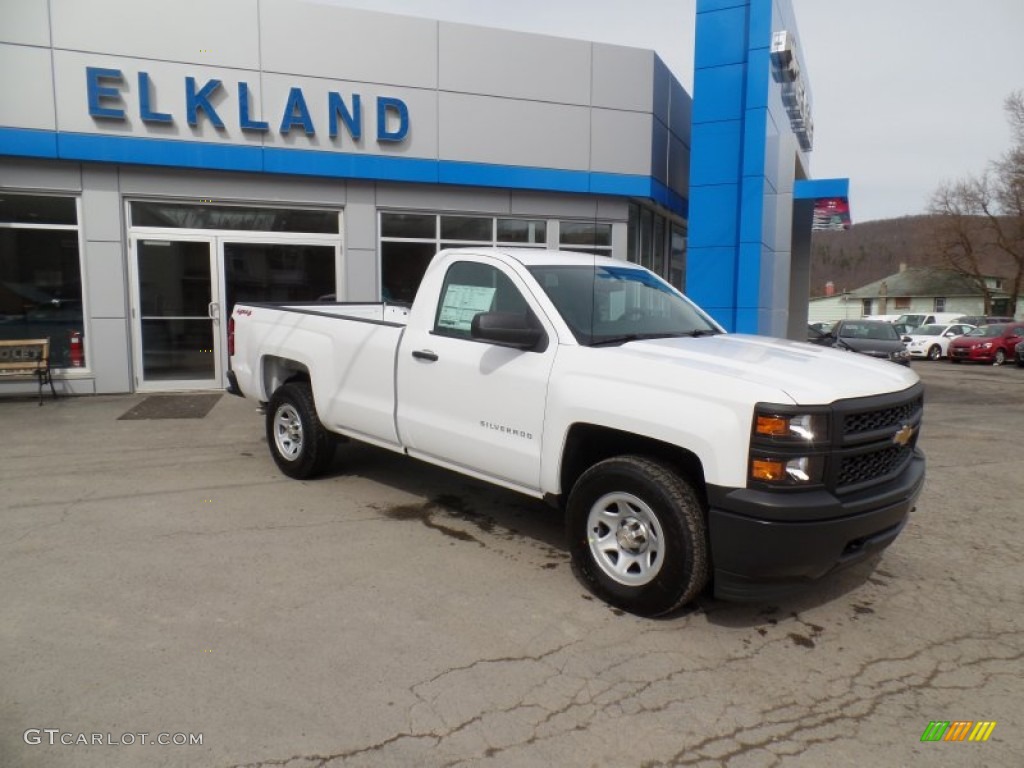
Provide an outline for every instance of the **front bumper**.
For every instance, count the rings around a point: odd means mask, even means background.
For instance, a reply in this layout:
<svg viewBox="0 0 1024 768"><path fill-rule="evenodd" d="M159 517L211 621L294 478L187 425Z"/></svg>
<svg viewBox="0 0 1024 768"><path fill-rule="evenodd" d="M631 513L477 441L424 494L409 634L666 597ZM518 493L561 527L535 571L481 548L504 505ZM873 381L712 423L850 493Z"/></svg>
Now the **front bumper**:
<svg viewBox="0 0 1024 768"><path fill-rule="evenodd" d="M966 349L962 348L951 348L949 354L949 359L958 361L992 363L995 360L996 348L984 349L975 348Z"/></svg>
<svg viewBox="0 0 1024 768"><path fill-rule="evenodd" d="M826 575L859 562L890 545L906 523L923 486L925 471L925 456L916 448L913 457L900 475L884 484L860 492L839 497L825 490L788 493L709 486L709 529L714 569L714 595L719 598L739 601L776 599Z"/></svg>

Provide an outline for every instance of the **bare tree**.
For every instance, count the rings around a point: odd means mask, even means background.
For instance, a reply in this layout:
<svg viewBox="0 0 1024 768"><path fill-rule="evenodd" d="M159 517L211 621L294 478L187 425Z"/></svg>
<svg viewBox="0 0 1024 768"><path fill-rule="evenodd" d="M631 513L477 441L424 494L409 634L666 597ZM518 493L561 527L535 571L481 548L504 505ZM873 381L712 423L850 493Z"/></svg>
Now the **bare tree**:
<svg viewBox="0 0 1024 768"><path fill-rule="evenodd" d="M936 246L949 267L964 276L976 286L984 297L984 313L991 314L993 289L985 280L994 273L1008 279L1006 290L1010 296L1010 313L1016 314L1018 297L1024 288L1024 91L1016 91L1005 99L1004 108L1011 131L1012 146L981 174L942 184L933 194L930 203L930 212L941 217L936 236Z"/></svg>

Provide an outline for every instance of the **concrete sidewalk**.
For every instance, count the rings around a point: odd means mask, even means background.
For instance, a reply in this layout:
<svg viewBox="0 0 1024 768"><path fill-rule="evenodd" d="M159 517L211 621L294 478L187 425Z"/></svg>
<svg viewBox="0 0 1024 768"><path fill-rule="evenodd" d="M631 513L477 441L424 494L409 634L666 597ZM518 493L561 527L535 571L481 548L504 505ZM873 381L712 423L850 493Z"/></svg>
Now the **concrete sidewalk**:
<svg viewBox="0 0 1024 768"><path fill-rule="evenodd" d="M203 418L121 420L146 396L0 401L0 590L0 767L137 766L572 766L764 765L1017 766L1024 749L1024 594L1020 552L1024 503L1024 370L916 364L929 388L923 437L930 473L918 512L880 562L844 573L794 600L772 605L732 605L706 599L686 615L660 622L624 615L591 598L570 573L559 516L540 503L365 446L345 446L332 475L314 482L289 481L272 464L253 404L224 395ZM999 722L987 743L920 743L921 734L933 720L993 720ZM152 744L161 735L202 744Z"/></svg>

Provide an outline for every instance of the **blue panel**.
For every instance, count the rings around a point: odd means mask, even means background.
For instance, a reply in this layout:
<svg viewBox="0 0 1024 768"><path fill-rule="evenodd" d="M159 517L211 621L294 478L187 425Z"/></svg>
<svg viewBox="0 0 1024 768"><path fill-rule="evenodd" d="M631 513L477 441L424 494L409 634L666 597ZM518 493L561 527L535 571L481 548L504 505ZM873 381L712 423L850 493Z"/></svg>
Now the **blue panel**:
<svg viewBox="0 0 1024 768"><path fill-rule="evenodd" d="M344 178L374 179L394 181L438 183L438 164L435 160L339 153L325 151L265 148L263 152L264 170L269 173L290 174Z"/></svg>
<svg viewBox="0 0 1024 768"><path fill-rule="evenodd" d="M438 182L471 186L505 187L529 189L540 189L570 192L589 192L589 174L585 172L550 169L527 168L447 161L439 162Z"/></svg>
<svg viewBox="0 0 1024 768"><path fill-rule="evenodd" d="M733 64L701 70L695 73L693 116L693 123L738 119L742 117L746 87L744 78L746 69L745 64Z"/></svg>
<svg viewBox="0 0 1024 768"><path fill-rule="evenodd" d="M8 128L0 128L0 155L11 155L31 157L57 158L57 144L55 132L28 129Z"/></svg>
<svg viewBox="0 0 1024 768"><path fill-rule="evenodd" d="M619 195L633 197L654 198L654 191L652 187L653 180L649 177L606 173L590 173L589 178L589 191L593 193Z"/></svg>
<svg viewBox="0 0 1024 768"><path fill-rule="evenodd" d="M55 158L73 160L330 177L574 192L650 199L685 217L688 212L688 200L654 178L645 176L480 164L426 159L222 144L133 137L65 133L0 127L0 155ZM734 209L736 195L733 187L732 200Z"/></svg>
<svg viewBox="0 0 1024 768"><path fill-rule="evenodd" d="M194 168L210 168L224 170L257 171L262 170L262 156L260 146L251 147L170 140L58 133L58 156L62 159L85 160Z"/></svg>
<svg viewBox="0 0 1024 768"><path fill-rule="evenodd" d="M763 247L758 241L757 243L742 243L739 248L739 260L737 270L736 293L736 307L741 308L755 308L759 306L763 273L762 264L762 257Z"/></svg>
<svg viewBox="0 0 1024 768"><path fill-rule="evenodd" d="M739 186L734 184L698 188L691 190L689 242L690 247L707 247L711 246L734 247L738 240L739 218Z"/></svg>
<svg viewBox="0 0 1024 768"><path fill-rule="evenodd" d="M697 0L697 13L699 14L740 6L747 6L751 0Z"/></svg>
<svg viewBox="0 0 1024 768"><path fill-rule="evenodd" d="M718 184L737 183L740 177L741 161L741 133L743 124L738 120L718 123L695 124L692 129L691 172L691 188L708 184Z"/></svg>
<svg viewBox="0 0 1024 768"><path fill-rule="evenodd" d="M748 9L744 6L697 14L694 70L730 64L739 64L745 62L748 44L747 31L747 17Z"/></svg>
<svg viewBox="0 0 1024 768"><path fill-rule="evenodd" d="M758 243L762 242L765 186L763 177L757 176L755 177L745 177L742 182L741 197L740 236L740 242L747 243Z"/></svg>
<svg viewBox="0 0 1024 768"><path fill-rule="evenodd" d="M733 248L696 248L691 246L687 252L686 294L706 310L712 313L717 320L729 328L732 322L732 308L735 302L734 292L736 275L735 252Z"/></svg>
<svg viewBox="0 0 1024 768"><path fill-rule="evenodd" d="M740 307L735 310L735 324L732 330L737 333L757 334L760 330L759 320L760 310L756 307L748 308L744 307Z"/></svg>
<svg viewBox="0 0 1024 768"><path fill-rule="evenodd" d="M768 109L755 109L747 111L744 127L743 167L742 172L744 176L762 176L772 172L766 168L766 134L768 118Z"/></svg>
<svg viewBox="0 0 1024 768"><path fill-rule="evenodd" d="M746 108L766 108L768 104L769 83L771 82L770 61L769 48L760 48L749 52L746 80Z"/></svg>
<svg viewBox="0 0 1024 768"><path fill-rule="evenodd" d="M835 198L849 198L849 178L835 178L833 179L801 180L796 181L794 187L794 199Z"/></svg>
<svg viewBox="0 0 1024 768"><path fill-rule="evenodd" d="M772 30L772 12L773 0L751 0L749 16L749 49L756 49L766 49L770 46Z"/></svg>

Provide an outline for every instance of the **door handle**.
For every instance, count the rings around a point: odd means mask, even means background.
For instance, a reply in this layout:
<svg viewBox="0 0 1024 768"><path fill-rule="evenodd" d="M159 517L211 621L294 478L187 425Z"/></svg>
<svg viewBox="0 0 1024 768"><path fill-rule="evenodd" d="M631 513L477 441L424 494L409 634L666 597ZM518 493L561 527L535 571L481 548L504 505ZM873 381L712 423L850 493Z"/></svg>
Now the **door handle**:
<svg viewBox="0 0 1024 768"><path fill-rule="evenodd" d="M220 319L220 310L219 303L214 301L210 301L208 305L208 315L210 319L217 321Z"/></svg>
<svg viewBox="0 0 1024 768"><path fill-rule="evenodd" d="M414 350L411 354L416 359L422 360L430 362L435 362L439 359L437 354L429 350Z"/></svg>

